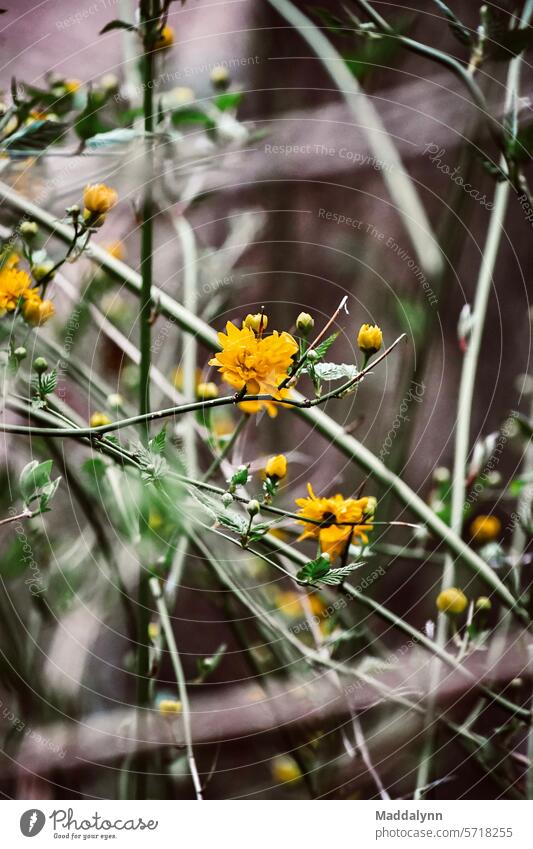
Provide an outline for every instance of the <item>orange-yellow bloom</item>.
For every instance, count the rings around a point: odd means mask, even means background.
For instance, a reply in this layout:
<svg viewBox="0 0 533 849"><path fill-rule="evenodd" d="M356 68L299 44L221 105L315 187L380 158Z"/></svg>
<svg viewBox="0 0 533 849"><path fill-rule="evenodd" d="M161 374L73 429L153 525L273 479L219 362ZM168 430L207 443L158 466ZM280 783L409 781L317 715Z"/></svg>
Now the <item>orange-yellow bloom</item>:
<svg viewBox="0 0 533 849"><path fill-rule="evenodd" d="M436 601L436 605L439 611L449 614L461 614L468 607L468 600L463 592L455 587L449 587L441 592L437 597Z"/></svg>
<svg viewBox="0 0 533 849"><path fill-rule="evenodd" d="M17 306L20 298L25 296L30 289L31 281L29 275L24 270L16 268L16 263L19 257L13 258L8 259L0 272L0 312L13 311Z"/></svg>
<svg viewBox="0 0 533 849"><path fill-rule="evenodd" d="M381 329L376 325L363 324L359 331L357 339L359 349L364 353L368 355L374 354L381 349L383 337Z"/></svg>
<svg viewBox="0 0 533 849"><path fill-rule="evenodd" d="M478 515L472 522L470 526L470 532L475 543L482 544L495 540L500 536L502 529L502 524L498 517L490 515Z"/></svg>
<svg viewBox="0 0 533 849"><path fill-rule="evenodd" d="M280 454L269 459L265 466L265 472L266 476L273 478L281 479L285 477L287 473L287 460L285 455Z"/></svg>
<svg viewBox="0 0 533 849"><path fill-rule="evenodd" d="M172 27L168 25L165 25L162 30L158 38L155 42L154 47L156 49L164 49L170 47L174 42L174 31Z"/></svg>
<svg viewBox="0 0 533 849"><path fill-rule="evenodd" d="M118 195L116 191L104 184L91 184L86 186L83 196L83 201L85 209L93 215L105 215L117 203Z"/></svg>
<svg viewBox="0 0 533 849"><path fill-rule="evenodd" d="M94 428L103 426L111 423L111 419L104 413L99 411L96 411L91 415L90 420L90 426Z"/></svg>
<svg viewBox="0 0 533 849"><path fill-rule="evenodd" d="M22 314L27 323L35 327L42 325L55 314L55 308L51 300L42 300L38 293L34 289L29 291L25 296L26 299L22 308Z"/></svg>
<svg viewBox="0 0 533 849"><path fill-rule="evenodd" d="M290 391L286 389L279 390L278 386L286 378L294 355L298 349L298 345L289 333L274 331L271 335L260 338L248 327L239 328L229 321L226 326L226 334L220 332L218 336L222 351L209 361L210 365L217 366L225 382L238 390L245 388L249 394L268 394L281 401L289 396ZM270 401L248 401L240 405L245 412L252 413L257 412L264 407L272 418L277 415L277 404Z"/></svg>
<svg viewBox="0 0 533 849"><path fill-rule="evenodd" d="M353 538L359 538L364 544L368 542L367 533L372 531L373 527L371 520L374 514L376 506L376 499L372 497L353 498L345 499L340 493L329 498L317 497L314 493L310 483L308 485L309 498L296 499L296 504L300 509L299 514L302 518L299 522L304 525L305 529L299 539L302 540L311 537L318 539L323 553L327 553L333 558L342 553L351 536L353 529ZM306 521L310 519L321 524L313 524ZM344 522L353 524L334 524Z"/></svg>

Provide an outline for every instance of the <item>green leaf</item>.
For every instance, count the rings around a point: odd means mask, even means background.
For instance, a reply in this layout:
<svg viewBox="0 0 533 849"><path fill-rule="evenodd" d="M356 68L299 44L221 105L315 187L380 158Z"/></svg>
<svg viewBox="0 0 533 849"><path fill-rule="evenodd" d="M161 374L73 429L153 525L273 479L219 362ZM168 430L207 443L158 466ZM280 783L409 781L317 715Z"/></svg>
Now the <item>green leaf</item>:
<svg viewBox="0 0 533 849"><path fill-rule="evenodd" d="M104 93L100 91L93 91L89 90L85 107L79 115L74 124L74 129L79 138L85 141L98 134L106 133L110 128L105 125L100 118L100 111L111 95L111 91Z"/></svg>
<svg viewBox="0 0 533 849"><path fill-rule="evenodd" d="M206 129L211 130L216 129L216 124L213 119L198 109L190 108L183 108L173 112L171 119L174 126L178 127L202 124Z"/></svg>
<svg viewBox="0 0 533 849"><path fill-rule="evenodd" d="M19 487L24 500L27 501L35 496L36 492L49 483L53 460L48 460L40 463L36 459L27 464L23 469L19 478Z"/></svg>
<svg viewBox="0 0 533 849"><path fill-rule="evenodd" d="M40 383L40 390L43 395L48 395L54 392L57 386L58 378L58 374L56 368L51 371L41 376Z"/></svg>
<svg viewBox="0 0 533 849"><path fill-rule="evenodd" d="M333 569L330 570L323 578L319 579L319 583L330 586L338 585L353 572L362 567L364 563L359 563L346 564L346 566Z"/></svg>
<svg viewBox="0 0 533 849"><path fill-rule="evenodd" d="M134 25L124 21L117 19L111 21L102 28L99 33L100 35L104 34L113 30L124 30L136 32L137 30Z"/></svg>
<svg viewBox="0 0 533 849"><path fill-rule="evenodd" d="M220 111L225 111L237 108L240 104L243 98L243 92L227 92L214 97L214 103Z"/></svg>
<svg viewBox="0 0 533 849"><path fill-rule="evenodd" d="M36 120L13 133L3 144L2 147L10 152L32 150L43 150L55 142L65 134L67 125L58 121L52 121L45 119L40 120Z"/></svg>
<svg viewBox="0 0 533 849"><path fill-rule="evenodd" d="M330 570L331 566L329 557L322 555L314 560L309 562L297 573L296 577L299 582L307 584L314 583L324 578Z"/></svg>
<svg viewBox="0 0 533 849"><path fill-rule="evenodd" d="M328 337L313 349L320 360L322 359L336 340L339 334L338 332L335 332Z"/></svg>
<svg viewBox="0 0 533 849"><path fill-rule="evenodd" d="M123 145L128 143L139 137L139 132L131 128L121 128L97 133L87 141L87 149L100 149L112 145Z"/></svg>
<svg viewBox="0 0 533 849"><path fill-rule="evenodd" d="M160 432L154 437L149 441L149 448L152 453L157 455L161 454L164 450L166 443L166 439L167 435L166 426L164 426Z"/></svg>
<svg viewBox="0 0 533 849"><path fill-rule="evenodd" d="M19 480L19 486L24 503L28 506L37 499L39 500L39 509L33 513L46 512L48 509L48 505L57 491L61 478L57 477L53 482L50 478L53 460L47 460L41 463L35 460L26 465L22 471Z"/></svg>
<svg viewBox="0 0 533 849"><path fill-rule="evenodd" d="M321 363L316 363L314 366L315 375L321 380L326 381L334 381L342 379L353 379L359 372L357 366L349 364Z"/></svg>

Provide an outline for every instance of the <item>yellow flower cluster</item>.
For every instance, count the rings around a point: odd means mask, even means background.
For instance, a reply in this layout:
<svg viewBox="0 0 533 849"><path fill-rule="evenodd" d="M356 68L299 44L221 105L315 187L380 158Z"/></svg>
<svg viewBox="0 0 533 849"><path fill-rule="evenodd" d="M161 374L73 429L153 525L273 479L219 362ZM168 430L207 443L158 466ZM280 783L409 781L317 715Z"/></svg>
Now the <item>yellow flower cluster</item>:
<svg viewBox="0 0 533 849"><path fill-rule="evenodd" d="M231 322L226 323L226 333L218 333L221 350L208 364L218 367L224 381L238 390L246 389L249 394L256 395L265 394L281 401L289 396L290 391L286 389L278 390L279 386L286 377L294 356L298 350L298 345L289 333L275 331L267 336L258 335L249 325L239 328ZM278 413L277 403L268 400L242 402L240 406L246 413L255 413L264 407L272 418ZM266 326L266 315L258 326L263 330Z"/></svg>
<svg viewBox="0 0 533 849"><path fill-rule="evenodd" d="M323 553L327 553L333 558L342 553L353 532L353 538L359 538L364 544L368 543L368 533L372 531L373 527L371 520L375 512L377 500L373 497L364 497L357 499L350 498L345 499L340 493L328 498L317 497L313 491L311 484L308 484L309 497L297 499L296 504L300 509L299 514L302 518L299 522L306 527L299 539L302 540L310 537L318 539ZM311 523L305 520L312 520L321 524ZM352 525L338 523L355 523Z"/></svg>
<svg viewBox="0 0 533 849"><path fill-rule="evenodd" d="M27 323L33 326L42 326L55 312L54 306L50 300L42 300L37 289L31 287L31 279L28 273L18 267L19 257L13 254L6 262L0 272L0 315L14 311L22 300L22 314Z"/></svg>

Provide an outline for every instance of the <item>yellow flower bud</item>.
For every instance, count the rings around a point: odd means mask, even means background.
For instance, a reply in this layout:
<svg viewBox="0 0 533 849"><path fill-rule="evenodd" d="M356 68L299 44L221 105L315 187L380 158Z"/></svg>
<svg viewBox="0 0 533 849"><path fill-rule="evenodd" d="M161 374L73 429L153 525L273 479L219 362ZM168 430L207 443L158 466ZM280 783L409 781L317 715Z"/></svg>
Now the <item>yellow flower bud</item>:
<svg viewBox="0 0 533 849"><path fill-rule="evenodd" d="M368 355L374 354L379 351L382 345L382 330L376 325L363 324L360 329L357 339L358 346L361 352Z"/></svg>
<svg viewBox="0 0 533 849"><path fill-rule="evenodd" d="M90 426L94 428L103 426L111 423L111 419L104 413L99 411L96 411L91 415L90 420Z"/></svg>
<svg viewBox="0 0 533 849"><path fill-rule="evenodd" d="M475 543L482 544L495 540L500 536L502 529L502 525L500 521L496 516L488 515L478 515L472 522L470 526L470 533Z"/></svg>
<svg viewBox="0 0 533 849"><path fill-rule="evenodd" d="M492 607L492 603L489 597L481 596L476 600L475 605L475 609L479 611L490 611Z"/></svg>
<svg viewBox="0 0 533 849"><path fill-rule="evenodd" d="M287 473L287 460L285 456L281 454L272 457L268 460L265 466L265 472L266 476L273 478L281 479L285 477Z"/></svg>
<svg viewBox="0 0 533 849"><path fill-rule="evenodd" d="M165 25L162 30L154 44L154 49L159 50L168 48L172 46L174 42L174 31L172 27L168 25Z"/></svg>
<svg viewBox="0 0 533 849"><path fill-rule="evenodd" d="M93 216L99 216L104 215L114 207L118 200L118 195L116 191L104 184L91 184L86 186L83 195L83 202L86 211Z"/></svg>
<svg viewBox="0 0 533 849"><path fill-rule="evenodd" d="M158 622L150 622L148 626L148 635L151 641L156 641L159 636L160 632L160 628Z"/></svg>
<svg viewBox="0 0 533 849"><path fill-rule="evenodd" d="M266 330L268 325L268 317L262 313L256 314L248 314L242 323L243 328L247 328L253 331L257 335L258 335Z"/></svg>
<svg viewBox="0 0 533 849"><path fill-rule="evenodd" d="M197 384L196 391L197 396L199 400L212 400L218 397L219 393L218 388L214 382L202 382Z"/></svg>
<svg viewBox="0 0 533 849"><path fill-rule="evenodd" d="M24 220L20 225L19 231L23 237L27 239L31 239L38 234L38 226L36 222L31 220Z"/></svg>
<svg viewBox="0 0 533 849"><path fill-rule="evenodd" d="M271 764L272 775L277 782L293 782L301 780L302 774L300 768L294 759L289 756L285 755L274 758Z"/></svg>
<svg viewBox="0 0 533 849"><path fill-rule="evenodd" d="M301 312L298 316L296 320L296 326L299 332L306 336L313 328L315 323L313 318L310 314L305 312Z"/></svg>
<svg viewBox="0 0 533 849"><path fill-rule="evenodd" d="M468 605L468 599L462 591L454 587L450 587L439 594L436 600L436 605L439 611L449 614L462 614Z"/></svg>
<svg viewBox="0 0 533 849"><path fill-rule="evenodd" d="M224 65L220 65L213 68L210 74L210 79L212 84L215 88L226 89L230 82L230 75L228 69Z"/></svg>
<svg viewBox="0 0 533 849"><path fill-rule="evenodd" d="M178 715L182 712L182 705L180 701L174 700L161 700L158 705L160 714L167 717L170 717Z"/></svg>
<svg viewBox="0 0 533 849"><path fill-rule="evenodd" d="M51 300L42 300L37 294L27 299L22 308L22 313L26 322L32 326L36 327L42 325L55 314L55 309Z"/></svg>

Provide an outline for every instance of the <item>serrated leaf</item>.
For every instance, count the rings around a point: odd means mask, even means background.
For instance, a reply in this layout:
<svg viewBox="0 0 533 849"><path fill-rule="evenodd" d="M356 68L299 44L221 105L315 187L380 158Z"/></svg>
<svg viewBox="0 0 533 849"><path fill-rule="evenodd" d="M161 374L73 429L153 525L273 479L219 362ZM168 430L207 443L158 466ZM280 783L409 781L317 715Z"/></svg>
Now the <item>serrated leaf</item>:
<svg viewBox="0 0 533 849"><path fill-rule="evenodd" d="M307 563L296 575L297 580L303 583L314 583L324 578L324 577L330 570L331 566L329 558L322 556Z"/></svg>
<svg viewBox="0 0 533 849"><path fill-rule="evenodd" d="M8 137L1 147L10 152L32 150L43 150L63 136L67 128L66 124L60 122L45 119L41 120L36 120L18 130Z"/></svg>
<svg viewBox="0 0 533 849"><path fill-rule="evenodd" d="M322 359L336 340L339 334L338 332L334 332L313 349L318 358Z"/></svg>
<svg viewBox="0 0 533 849"><path fill-rule="evenodd" d="M228 484L232 487L243 486L247 483L249 476L249 468L246 466L237 470L228 481Z"/></svg>
<svg viewBox="0 0 533 849"><path fill-rule="evenodd" d="M323 363L317 363L313 366L316 376L323 381L333 381L343 379L352 379L358 375L358 369L355 365L347 364Z"/></svg>
<svg viewBox="0 0 533 849"><path fill-rule="evenodd" d="M166 440L167 434L166 427L163 427L161 431L154 437L149 441L149 447L152 453L157 454L161 454L164 450L166 444Z"/></svg>
<svg viewBox="0 0 533 849"><path fill-rule="evenodd" d="M117 19L115 19L106 24L100 31L99 34L101 35L114 30L124 30L136 32L136 28L133 24Z"/></svg>
<svg viewBox="0 0 533 849"><path fill-rule="evenodd" d="M318 582L325 585L332 586L340 584L347 577L353 572L365 565L362 563L353 563L348 565L330 570L324 577L319 579Z"/></svg>
<svg viewBox="0 0 533 849"><path fill-rule="evenodd" d="M40 390L42 394L46 395L50 394L54 392L57 386L58 378L58 374L56 368L51 371L41 376L40 383Z"/></svg>

